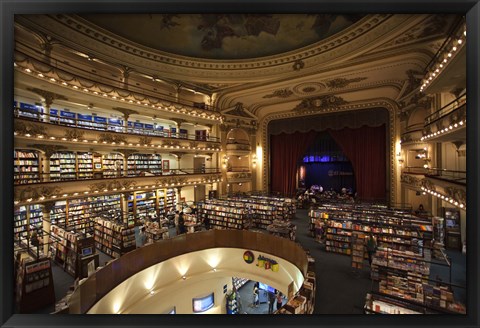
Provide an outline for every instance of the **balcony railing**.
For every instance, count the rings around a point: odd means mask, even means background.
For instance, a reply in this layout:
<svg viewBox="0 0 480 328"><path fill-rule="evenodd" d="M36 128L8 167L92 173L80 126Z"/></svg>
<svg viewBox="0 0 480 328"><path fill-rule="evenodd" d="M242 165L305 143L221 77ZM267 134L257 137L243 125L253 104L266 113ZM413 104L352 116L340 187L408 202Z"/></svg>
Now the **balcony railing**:
<svg viewBox="0 0 480 328"><path fill-rule="evenodd" d="M174 104L191 107L193 109L200 109L203 111L218 112L215 107L206 104L176 98L168 94L153 90L154 86L150 89L144 88L132 83L128 83L126 84L117 80L109 78L104 75L100 75L92 72L81 67L81 65L73 66L70 59L68 64L54 58L49 58L49 61L45 60L45 55L41 52L25 44L21 44L21 46L27 49L30 54L34 54L35 58L26 53L16 49L15 53L19 55L23 58L27 58L33 65L35 67L37 63L42 67L49 66L60 75L69 76L75 74L84 79L90 79L91 83L89 84L101 83L123 91L122 93L127 93L134 92L152 97L162 97L159 100L168 102ZM152 80L156 81L160 80L160 77L152 77ZM118 68L112 66L113 70L118 71ZM16 40L17 44L20 41ZM18 63L19 67L22 64ZM128 79L134 81L136 80Z"/></svg>
<svg viewBox="0 0 480 328"><path fill-rule="evenodd" d="M425 126L429 125L445 117L449 114L458 109L466 105L466 94L464 93L456 99L446 105L437 111L426 117L425 122Z"/></svg>
<svg viewBox="0 0 480 328"><path fill-rule="evenodd" d="M205 174L210 174L221 173L221 170L217 168L206 168L200 169L187 168L183 169L171 169L168 171L142 170L114 170L92 171L57 172L50 173L30 172L14 172L14 185L34 184L41 183L65 181L87 180L102 179L133 178L131 177L162 176L182 175Z"/></svg>
<svg viewBox="0 0 480 328"><path fill-rule="evenodd" d="M449 170L440 168L428 168L430 169L426 169L426 171L425 176L429 178L433 178L455 183L460 184L464 184L465 186L467 181L466 178L466 171Z"/></svg>
<svg viewBox="0 0 480 328"><path fill-rule="evenodd" d="M16 107L14 110L14 117L19 118L26 119L39 122L65 126L79 128L102 131L125 133L160 137L181 139L186 140L220 142L220 138L209 136L197 136L199 135L181 133L177 131L173 132L167 129L159 130L154 127L151 129L143 127L134 127L130 126L126 127L122 125L109 123L97 122L76 118L69 118L47 113L41 113L38 111Z"/></svg>
<svg viewBox="0 0 480 328"><path fill-rule="evenodd" d="M406 166L402 171L402 173L411 174L415 174L422 175L426 174L427 171L428 170L423 167Z"/></svg>
<svg viewBox="0 0 480 328"><path fill-rule="evenodd" d="M250 168L247 166L232 166L234 167L229 167L227 170L227 172L234 172L238 173L243 172L250 172Z"/></svg>

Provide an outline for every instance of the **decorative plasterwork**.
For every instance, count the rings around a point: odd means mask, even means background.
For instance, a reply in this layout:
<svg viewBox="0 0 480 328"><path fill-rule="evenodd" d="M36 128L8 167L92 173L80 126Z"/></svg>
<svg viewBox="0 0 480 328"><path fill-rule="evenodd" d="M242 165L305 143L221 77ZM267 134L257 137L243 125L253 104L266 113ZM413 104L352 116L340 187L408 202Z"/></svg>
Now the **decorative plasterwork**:
<svg viewBox="0 0 480 328"><path fill-rule="evenodd" d="M133 180L129 179L127 180L107 180L89 185L88 187L90 191L91 192L107 190L112 190L116 189L120 190L123 189L127 189L136 185L137 183Z"/></svg>
<svg viewBox="0 0 480 328"><path fill-rule="evenodd" d="M45 103L47 107L51 107L49 106L54 102L52 101L56 99L63 100L68 100L68 98L62 95L57 94L52 92L41 89L35 88L27 88L27 90L31 91L41 96L45 99Z"/></svg>
<svg viewBox="0 0 480 328"><path fill-rule="evenodd" d="M302 112L310 110L320 111L324 111L328 109L334 109L340 106L347 104L348 102L341 97L332 95L326 95L322 96L309 98L302 100L300 104L293 108L293 111L297 111Z"/></svg>
<svg viewBox="0 0 480 328"><path fill-rule="evenodd" d="M176 185L184 183L188 181L188 179L183 177L166 177L162 178L155 180L155 184L158 185L167 185L171 184Z"/></svg>
<svg viewBox="0 0 480 328"><path fill-rule="evenodd" d="M43 24L43 28L47 30L52 29L56 30L57 25L61 24L67 28L65 30L75 31L78 38L77 42L80 42L80 38L90 40L92 48L99 44L103 44L108 45L120 52L142 59L155 62L159 64L167 64L173 69L183 71L184 68L195 69L208 70L212 72L237 70L247 74L252 69L264 68L271 66L278 66L279 64L290 63L289 67L297 67L301 66L302 58L323 54L346 44L360 37L370 31L390 17L392 15L382 14L372 15L358 23L351 26L340 33L311 46L305 47L300 51L293 51L280 55L264 57L256 60L214 61L173 55L153 50L133 44L129 44L123 39L119 39L114 35L103 30L99 30L92 24L76 16L59 14L55 16L56 21L49 19L35 24ZM22 24L31 25L30 21L21 21ZM63 37L58 35L59 39ZM66 44L71 42L65 41Z"/></svg>
<svg viewBox="0 0 480 328"><path fill-rule="evenodd" d="M422 185L422 179L417 178L409 174L403 174L402 172L401 177L401 182L404 183L411 185L415 187L421 187Z"/></svg>
<svg viewBox="0 0 480 328"><path fill-rule="evenodd" d="M133 114L139 114L139 112L138 111L126 108L118 107L112 107L112 109L117 111L123 114L126 120L128 120L129 116Z"/></svg>
<svg viewBox="0 0 480 328"><path fill-rule="evenodd" d="M99 142L103 142L110 143L114 142L117 143L126 142L126 137L123 135L114 133L110 133L106 132L107 133L103 133L99 134L98 139Z"/></svg>
<svg viewBox="0 0 480 328"><path fill-rule="evenodd" d="M75 140L82 139L85 133L85 132L79 129L66 129L64 135L65 138L69 140ZM102 139L101 141L103 141Z"/></svg>
<svg viewBox="0 0 480 328"><path fill-rule="evenodd" d="M229 181L236 180L247 180L252 178L252 174L248 172L234 173L236 172L227 172L227 178Z"/></svg>
<svg viewBox="0 0 480 328"><path fill-rule="evenodd" d="M338 89L347 87L349 84L362 81L363 80L367 79L367 77L359 77L350 79L342 78L335 78L337 79L330 80L325 83L328 88L333 89Z"/></svg>
<svg viewBox="0 0 480 328"><path fill-rule="evenodd" d="M47 135L47 130L44 126L36 124L32 122L21 121L15 120L14 123L14 132L21 135L25 135L29 134L35 136L39 135L43 135L43 136Z"/></svg>
<svg viewBox="0 0 480 328"><path fill-rule="evenodd" d="M27 201L30 199L38 199L43 197L47 198L60 192L61 192L62 188L55 186L39 186L37 187L27 186L23 188L18 187L14 188L14 198L16 201L23 202Z"/></svg>
<svg viewBox="0 0 480 328"><path fill-rule="evenodd" d="M389 99L378 98L380 99L373 99L362 102L354 102L339 106L332 112L339 112L372 108L383 108L387 109L389 113L388 134L388 167L387 172L389 172L390 184L389 188L390 196L390 202L396 203L397 175L397 169L395 151L396 140L398 131L396 127L397 119L396 110L398 110L397 104ZM270 121L280 119L285 119L303 116L318 115L318 111L311 110L302 112L296 111L291 111L279 113L274 113L266 116L260 122L263 169L262 182L262 187L263 191L268 191L269 171L269 153L268 130L268 125ZM320 112L330 112L328 110Z"/></svg>
<svg viewBox="0 0 480 328"><path fill-rule="evenodd" d="M153 138L146 136L140 136L138 140L138 144L145 145L145 144L147 145L151 144L151 143L153 139Z"/></svg>
<svg viewBox="0 0 480 328"><path fill-rule="evenodd" d="M293 93L293 91L286 89L281 89L273 91L271 94L264 95L263 98L276 98L274 97L282 98L286 98L290 97Z"/></svg>
<svg viewBox="0 0 480 328"><path fill-rule="evenodd" d="M464 189L460 189L450 186L445 188L445 191L448 196L456 200L461 203L466 203L467 201L467 197L466 192Z"/></svg>
<svg viewBox="0 0 480 328"><path fill-rule="evenodd" d="M15 51L15 57L16 69L27 73L34 74L36 78L64 87L70 88L76 92L88 94L100 97L104 97L116 102L144 106L167 112L173 112L177 113L209 120L220 121L220 115L218 113L189 106L143 94L107 85L81 77L46 64L39 61L17 51Z"/></svg>
<svg viewBox="0 0 480 328"><path fill-rule="evenodd" d="M430 190L435 191L436 189L436 187L434 183L430 180L426 178L425 178L421 180L421 186Z"/></svg>

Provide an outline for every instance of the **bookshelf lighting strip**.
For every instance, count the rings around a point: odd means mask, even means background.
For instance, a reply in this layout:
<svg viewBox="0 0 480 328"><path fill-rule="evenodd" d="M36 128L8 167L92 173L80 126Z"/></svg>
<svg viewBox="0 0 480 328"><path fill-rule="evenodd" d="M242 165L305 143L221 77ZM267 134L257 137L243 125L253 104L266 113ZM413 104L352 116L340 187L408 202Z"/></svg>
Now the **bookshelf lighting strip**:
<svg viewBox="0 0 480 328"><path fill-rule="evenodd" d="M198 184L205 184L209 183L220 182L224 179L217 178L209 182L205 181L193 181L195 182L190 181L186 183L185 182L181 183L172 183L169 187L168 183L164 184L166 185L160 184L148 186L137 186L136 189L141 189L145 191L164 187L168 188L184 186L187 184L192 184L196 186ZM68 198L70 196L78 196L79 192L77 192L70 194L66 193L57 195L53 195L49 196L50 199L57 199L59 200ZM103 189L105 190L94 190L93 193L97 194L101 191L103 193L116 193L118 189L114 188L113 190ZM41 196L36 200L43 201L48 197ZM29 198L25 201L30 204L33 200L33 198ZM14 205L20 204L20 200L15 200ZM85 190L84 194L87 195L91 192ZM132 186L128 189L133 190L136 188ZM123 190L127 189L124 186L122 189Z"/></svg>
<svg viewBox="0 0 480 328"><path fill-rule="evenodd" d="M222 151L222 147L211 148L213 147L206 147L176 146L163 145L143 144L144 147L156 148L173 149L179 149L205 151L215 151L219 152ZM76 139L72 139L70 140L64 137L58 137L52 136L48 138L51 140L59 140L72 142L79 143L92 143L97 144L100 142L96 140L90 140L84 139L80 140ZM44 139L47 137L44 135L40 135L34 136L28 133L23 135L28 138ZM126 144L125 142L118 143L121 145L134 147L136 148L141 146L141 144L136 144L130 143ZM116 142L109 143L103 140L102 144L116 146ZM18 132L14 132L14 136L19 136Z"/></svg>
<svg viewBox="0 0 480 328"><path fill-rule="evenodd" d="M424 187L421 187L421 189L424 193L428 193L435 197L436 197L446 202L448 202L457 207L461 209L466 210L466 204L458 201L453 198L450 197L437 192L434 190L429 189Z"/></svg>
<svg viewBox="0 0 480 328"><path fill-rule="evenodd" d="M432 82L436 79L445 68L447 64L452 58L457 51L461 49L464 45L466 40L466 29L464 28L463 34L456 38L451 44L449 48L446 48L443 55L437 63L425 77L422 85L420 88L420 93Z"/></svg>
<svg viewBox="0 0 480 328"><path fill-rule="evenodd" d="M461 120L457 123L451 124L447 127L443 129L438 131L422 137L420 140L422 141L439 136L448 132L450 132L456 129L462 128L465 124L466 127L466 118L465 120Z"/></svg>
<svg viewBox="0 0 480 328"><path fill-rule="evenodd" d="M181 114L204 119L218 121L223 123L223 116L216 114L208 114L204 112L200 113L194 112L189 112L185 107L180 109L173 104L169 105L155 105L152 101L148 100L148 102L135 101L132 99L127 99L121 96L120 96L117 91L117 95L108 95L107 93L103 93L102 96L120 102L127 102L133 104L141 105L157 109L163 110L167 112L175 112ZM30 74L49 82L50 83L55 83L67 87L71 88L77 91L82 91L89 94L93 94L97 96L100 96L99 92L91 90L87 88L80 89L77 85L70 84L62 80L47 76L40 72L37 72L29 68L23 68L23 71ZM14 67L20 67L15 61L14 63ZM163 100L159 99L157 102L161 102Z"/></svg>

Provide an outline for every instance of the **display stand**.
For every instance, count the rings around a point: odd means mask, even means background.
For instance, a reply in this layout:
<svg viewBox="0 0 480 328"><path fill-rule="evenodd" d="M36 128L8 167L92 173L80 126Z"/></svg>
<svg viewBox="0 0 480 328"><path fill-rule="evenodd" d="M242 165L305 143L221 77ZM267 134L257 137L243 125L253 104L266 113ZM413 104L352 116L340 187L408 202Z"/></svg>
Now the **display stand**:
<svg viewBox="0 0 480 328"><path fill-rule="evenodd" d="M360 232L355 231L353 232L352 233L352 258L351 256L352 267L356 269L362 269L365 256L365 248L364 244L365 238L365 234Z"/></svg>
<svg viewBox="0 0 480 328"><path fill-rule="evenodd" d="M18 313L32 313L49 305L55 303L55 296L52 272L51 267L51 263L49 258L43 257L36 259L32 258L28 253L21 251L17 253L15 262L16 268L16 302Z"/></svg>

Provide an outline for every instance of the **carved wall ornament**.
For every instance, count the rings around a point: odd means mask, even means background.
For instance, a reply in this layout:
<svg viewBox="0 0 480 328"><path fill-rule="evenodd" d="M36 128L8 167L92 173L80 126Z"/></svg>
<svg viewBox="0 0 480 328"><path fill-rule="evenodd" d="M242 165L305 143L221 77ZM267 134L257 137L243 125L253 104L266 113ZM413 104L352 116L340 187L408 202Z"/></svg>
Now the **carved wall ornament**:
<svg viewBox="0 0 480 328"><path fill-rule="evenodd" d="M431 190L435 191L436 189L435 184L434 186L433 182L428 179L425 178L421 180L421 186L423 186L423 187L428 189Z"/></svg>
<svg viewBox="0 0 480 328"><path fill-rule="evenodd" d="M141 136L140 138L139 136L139 140L138 143L142 145L146 144L148 144L146 145L151 144L151 143L153 139L150 137L145 136Z"/></svg>
<svg viewBox="0 0 480 328"><path fill-rule="evenodd" d="M113 133L109 133L108 132L104 133L101 133L98 137L98 141L100 142L104 142L110 143L114 142L117 143L126 142L126 137L122 135Z"/></svg>
<svg viewBox="0 0 480 328"><path fill-rule="evenodd" d="M47 198L52 196L61 192L62 188L55 186L40 186L36 187L28 186L24 188L14 188L14 199L20 202L28 201L26 200L31 199L37 199L41 197Z"/></svg>
<svg viewBox="0 0 480 328"><path fill-rule="evenodd" d="M101 192L105 190L112 191L110 190L117 189L123 189L123 188L127 189L136 185L138 183L132 179L127 179L123 180L109 180L96 183L88 185L90 192L94 192L97 191Z"/></svg>
<svg viewBox="0 0 480 328"><path fill-rule="evenodd" d="M305 99L293 109L293 111L301 111L299 112L310 110L320 111L332 108L335 108L339 106L349 103L341 97L332 95L323 95L325 96L314 97Z"/></svg>
<svg viewBox="0 0 480 328"><path fill-rule="evenodd" d="M163 146L175 147L180 145L179 141L168 140L164 140L162 143Z"/></svg>
<svg viewBox="0 0 480 328"><path fill-rule="evenodd" d="M466 191L462 189L454 188L456 187L448 186L450 187L446 187L445 190L448 196L462 203L466 203L467 198L466 197Z"/></svg>
<svg viewBox="0 0 480 328"><path fill-rule="evenodd" d="M344 88L348 86L350 84L355 82L359 82L363 80L367 79L367 77L359 77L350 79L342 78L337 78L326 82L327 87L331 89L335 89Z"/></svg>
<svg viewBox="0 0 480 328"><path fill-rule="evenodd" d="M46 90L35 88L27 88L27 90L31 91L41 96L45 99L45 103L47 107L51 107L49 106L54 102L52 101L56 99L63 100L68 100L68 98L62 95L57 94Z"/></svg>
<svg viewBox="0 0 480 328"><path fill-rule="evenodd" d="M401 174L401 182L404 183L417 187L421 187L422 185L422 180L413 176L409 174Z"/></svg>
<svg viewBox="0 0 480 328"><path fill-rule="evenodd" d="M405 72L408 78L406 84L407 82L407 86L402 94L406 95L410 94L412 91L420 86L423 76L422 72L421 72L414 70L410 69Z"/></svg>
<svg viewBox="0 0 480 328"><path fill-rule="evenodd" d="M305 64L305 62L303 60L299 59L295 61L292 67L294 71L298 71L304 68Z"/></svg>
<svg viewBox="0 0 480 328"><path fill-rule="evenodd" d="M282 98L286 98L290 97L293 93L293 91L286 89L281 89L273 91L273 93L263 96L263 98L276 98L274 97Z"/></svg>
<svg viewBox="0 0 480 328"><path fill-rule="evenodd" d="M70 128L71 129L66 129L64 135L68 140L78 139L82 139L84 135L84 131L76 129Z"/></svg>
<svg viewBox="0 0 480 328"><path fill-rule="evenodd" d="M29 122L15 120L14 123L14 132L15 132L21 135L27 135L25 134L36 135L47 135L47 128L42 125Z"/></svg>

